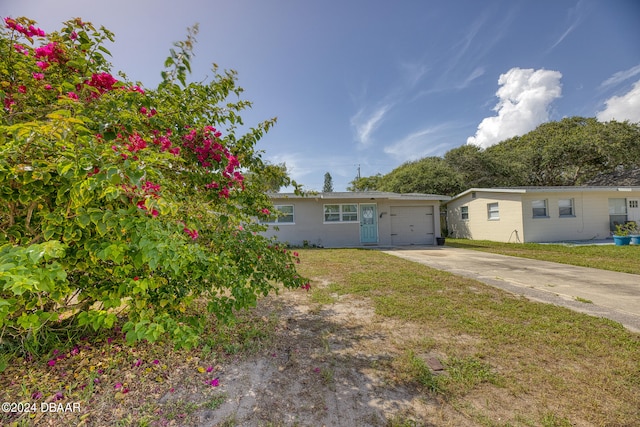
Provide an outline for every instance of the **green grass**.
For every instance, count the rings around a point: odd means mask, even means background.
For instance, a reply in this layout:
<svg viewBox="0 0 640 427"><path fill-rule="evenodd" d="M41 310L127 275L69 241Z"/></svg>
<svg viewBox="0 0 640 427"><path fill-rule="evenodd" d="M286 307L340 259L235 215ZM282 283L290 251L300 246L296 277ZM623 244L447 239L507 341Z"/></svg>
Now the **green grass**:
<svg viewBox="0 0 640 427"><path fill-rule="evenodd" d="M339 295L371 299L378 315L410 322L416 326L416 335L399 344L404 352L391 365L400 380L423 386L425 393L437 391L458 407L473 407L473 418L482 425L520 425L518 417L532 420L532 425L562 426L569 422L590 425L634 425L640 418L640 335L629 332L616 322L590 316L552 305L532 302L478 282L372 250L302 250L301 273L318 281L332 283L331 290ZM492 405L504 396L504 392L525 407L511 410L510 421L494 422ZM441 359L447 373L446 379L434 378L418 355L432 352L447 355ZM478 401L486 402L484 410Z"/></svg>
<svg viewBox="0 0 640 427"><path fill-rule="evenodd" d="M586 267L592 267L607 270L623 272L634 274L640 274L640 246L634 245L625 246L605 245L585 245L571 246L559 244L515 243L507 243L477 240L457 239L447 238L446 245L452 247L475 250L505 255L541 260Z"/></svg>

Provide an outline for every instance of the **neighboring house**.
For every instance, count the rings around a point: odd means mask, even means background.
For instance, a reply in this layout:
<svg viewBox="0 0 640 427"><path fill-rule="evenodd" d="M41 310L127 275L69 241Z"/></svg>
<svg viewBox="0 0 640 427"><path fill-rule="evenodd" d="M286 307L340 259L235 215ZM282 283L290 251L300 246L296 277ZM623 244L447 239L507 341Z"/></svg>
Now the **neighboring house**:
<svg viewBox="0 0 640 427"><path fill-rule="evenodd" d="M449 234L451 237L508 242L555 242L560 241L600 239L608 238L615 229L615 225L631 221L640 222L640 186L609 186L607 187L531 187L509 188L472 188L453 197L447 204L447 222Z"/></svg>
<svg viewBox="0 0 640 427"><path fill-rule="evenodd" d="M352 247L375 245L432 245L440 235L440 202L451 198L447 196L420 194L400 194L384 192L342 192L320 193L303 196L283 193L274 194L270 196L279 215L271 221L266 236L277 236L278 240L297 246Z"/></svg>

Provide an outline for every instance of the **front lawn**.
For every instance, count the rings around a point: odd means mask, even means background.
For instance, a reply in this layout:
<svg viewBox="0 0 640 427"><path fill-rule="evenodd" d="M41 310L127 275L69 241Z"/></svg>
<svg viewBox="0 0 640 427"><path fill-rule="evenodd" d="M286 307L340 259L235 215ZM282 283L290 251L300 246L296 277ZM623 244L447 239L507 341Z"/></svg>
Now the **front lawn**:
<svg viewBox="0 0 640 427"><path fill-rule="evenodd" d="M371 300L378 315L414 324L415 332L396 338L394 345L402 355L390 362L388 369L396 380L421 385L425 396L441 395L446 405L450 405L482 426L501 426L640 425L640 335L628 331L617 323L575 312L565 308L530 301L478 282L374 251L362 250L302 250L301 273L327 284L328 291L341 297L354 296ZM437 355L447 371L446 375L434 376L426 367L423 355ZM313 292L327 293L322 287Z"/></svg>
<svg viewBox="0 0 640 427"><path fill-rule="evenodd" d="M76 337L62 335L43 358L0 355L0 401L28 403L35 412L0 412L0 424L18 427L68 425L165 426L234 425L253 426L330 425L498 427L640 426L640 334L629 332L618 323L547 304L532 302L487 285L373 250L324 250L300 249L299 272L311 279L311 291L283 289L280 295L262 298L257 307L241 313L235 325L222 325L212 316L207 317L209 325L201 347L190 350L176 350L164 343L127 345L118 330ZM79 411L53 413L40 410L43 404L79 405Z"/></svg>
<svg viewBox="0 0 640 427"><path fill-rule="evenodd" d="M640 274L640 246L634 245L625 246L603 245L580 245L574 246L559 244L515 243L508 243L478 240L457 239L447 238L445 242L447 246L488 252L567 264L635 274Z"/></svg>

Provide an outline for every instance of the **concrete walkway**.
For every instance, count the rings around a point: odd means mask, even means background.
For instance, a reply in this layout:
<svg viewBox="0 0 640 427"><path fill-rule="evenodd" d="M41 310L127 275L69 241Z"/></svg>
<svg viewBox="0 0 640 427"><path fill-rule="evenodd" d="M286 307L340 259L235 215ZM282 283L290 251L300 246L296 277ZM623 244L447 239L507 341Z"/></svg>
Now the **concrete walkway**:
<svg viewBox="0 0 640 427"><path fill-rule="evenodd" d="M619 322L631 331L640 332L640 275L629 274L509 256L444 246L440 247L397 247L383 252L426 265L430 267L474 279L518 295L522 295L532 300L558 305L595 316L607 318Z"/></svg>

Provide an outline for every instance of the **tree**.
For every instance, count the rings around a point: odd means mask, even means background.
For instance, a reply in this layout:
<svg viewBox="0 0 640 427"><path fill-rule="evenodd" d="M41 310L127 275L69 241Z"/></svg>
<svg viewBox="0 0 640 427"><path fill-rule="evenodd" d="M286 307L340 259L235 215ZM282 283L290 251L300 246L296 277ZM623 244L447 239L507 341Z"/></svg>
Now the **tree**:
<svg viewBox="0 0 640 427"><path fill-rule="evenodd" d="M383 176L379 173L373 176L356 178L350 182L351 185L346 189L349 191L377 191Z"/></svg>
<svg viewBox="0 0 640 427"><path fill-rule="evenodd" d="M293 181L289 178L286 163L273 164L265 162L264 168L260 171L260 175L257 175L249 173L245 174L247 181L253 182L265 192L279 192L282 187L292 185Z"/></svg>
<svg viewBox="0 0 640 427"><path fill-rule="evenodd" d="M395 192L400 193L425 193L430 194L453 195L458 193L464 189L464 184L462 175L454 170L445 160L439 157L427 157L419 160L407 162L400 166L381 178L378 190Z"/></svg>
<svg viewBox="0 0 640 427"><path fill-rule="evenodd" d="M324 176L323 192L333 192L333 187L332 178L329 172L326 172Z"/></svg>
<svg viewBox="0 0 640 427"><path fill-rule="evenodd" d="M640 125L626 122L613 122L601 123L594 118L572 117L555 122L544 123L534 130L524 135L506 140L487 149L484 154L487 159L491 159L493 166L500 166L490 171L494 176L494 181L509 186L525 185L548 186L563 186L582 185L600 173L606 173L621 169L640 166Z"/></svg>
<svg viewBox="0 0 640 427"><path fill-rule="evenodd" d="M195 346L204 328L202 309L215 313L220 319L231 319L235 310L254 305L258 297L276 289L278 281L289 287L309 287L295 271L298 256L259 234L264 228L254 218L268 218L272 208L261 179L245 179L246 174L257 178L270 171L254 145L276 120L266 120L239 137L234 134L236 125L242 123L240 112L251 104L239 98L241 91L234 71L219 72L215 65L210 83L187 82L198 27L190 28L186 40L176 43L166 61L162 81L155 90L113 77L103 42L113 39L113 33L78 19L67 21L61 30L47 35L32 20L6 18L0 33L0 98L3 110L0 121L0 343L36 351L43 335L62 329L68 335L87 327L97 330L120 324L129 342L170 338L179 346ZM270 178L284 185L291 182L284 174L270 174Z"/></svg>

